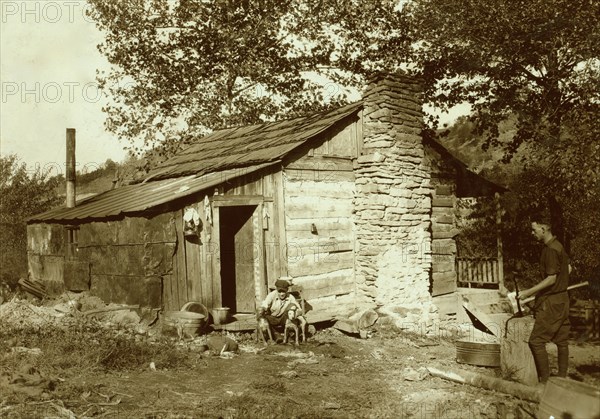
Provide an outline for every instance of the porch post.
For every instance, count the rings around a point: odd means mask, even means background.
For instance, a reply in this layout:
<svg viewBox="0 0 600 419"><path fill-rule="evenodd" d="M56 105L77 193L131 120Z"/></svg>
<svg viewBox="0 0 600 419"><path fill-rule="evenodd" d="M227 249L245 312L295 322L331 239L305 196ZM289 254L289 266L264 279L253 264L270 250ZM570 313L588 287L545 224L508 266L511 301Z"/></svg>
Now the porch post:
<svg viewBox="0 0 600 419"><path fill-rule="evenodd" d="M502 209L500 200L500 196L499 192L495 192L496 212L496 226L497 248L498 272L499 291L501 295L506 295L507 293L504 282L503 259L502 229Z"/></svg>

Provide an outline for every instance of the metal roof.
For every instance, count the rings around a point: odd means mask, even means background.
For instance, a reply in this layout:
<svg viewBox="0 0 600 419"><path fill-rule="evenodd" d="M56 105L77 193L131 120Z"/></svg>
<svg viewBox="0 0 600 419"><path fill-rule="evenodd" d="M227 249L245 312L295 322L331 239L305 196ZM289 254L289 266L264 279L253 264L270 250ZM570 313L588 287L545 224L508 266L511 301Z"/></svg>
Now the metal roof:
<svg viewBox="0 0 600 419"><path fill-rule="evenodd" d="M74 208L58 208L33 216L27 220L28 223L43 222L63 222L90 221L118 217L129 214L141 212L165 203L199 192L240 176L247 175L280 162L276 161L242 168L237 168L201 175L193 175L124 186L103 193L81 201Z"/></svg>
<svg viewBox="0 0 600 419"><path fill-rule="evenodd" d="M27 223L44 222L68 222L101 220L145 211L157 206L212 187L234 178L242 176L281 162L282 158L290 152L347 117L357 113L362 106L361 101L332 110L298 118L255 125L220 130L199 139L197 143L177 154L149 172L146 181L108 191L77 203L74 208L57 208L29 218Z"/></svg>
<svg viewBox="0 0 600 419"><path fill-rule="evenodd" d="M148 176L154 179L161 179L200 173L206 173L223 170L233 167L240 167L282 159L287 154L310 139L327 130L345 118L357 113L362 107L362 101L331 110L298 118L280 121L220 130L201 138L197 142L151 170Z"/></svg>

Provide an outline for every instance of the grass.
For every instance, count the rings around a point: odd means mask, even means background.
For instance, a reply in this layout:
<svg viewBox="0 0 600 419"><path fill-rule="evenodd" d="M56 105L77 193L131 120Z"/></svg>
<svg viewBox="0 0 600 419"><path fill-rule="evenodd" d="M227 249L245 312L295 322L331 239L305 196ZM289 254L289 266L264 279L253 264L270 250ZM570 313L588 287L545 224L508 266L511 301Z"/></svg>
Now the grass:
<svg viewBox="0 0 600 419"><path fill-rule="evenodd" d="M195 358L178 346L170 339L161 337L151 338L134 334L130 331L107 328L92 319L82 319L75 327L63 328L56 326L34 327L16 325L0 320L0 369L0 373L9 374L14 373L20 364L27 363L42 373L54 376L63 374L67 371L80 372L100 372L123 371L148 368L150 362L154 362L157 368L173 369L190 367ZM15 346L40 349L41 355L15 352L10 349Z"/></svg>

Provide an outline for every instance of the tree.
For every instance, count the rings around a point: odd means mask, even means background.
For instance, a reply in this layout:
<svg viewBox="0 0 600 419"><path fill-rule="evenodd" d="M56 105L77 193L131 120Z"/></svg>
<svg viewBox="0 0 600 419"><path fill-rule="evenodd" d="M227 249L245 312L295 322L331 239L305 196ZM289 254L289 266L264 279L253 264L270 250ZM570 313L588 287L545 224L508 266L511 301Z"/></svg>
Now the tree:
<svg viewBox="0 0 600 419"><path fill-rule="evenodd" d="M31 216L50 209L60 203L61 199L55 192L57 185L60 180L58 177L51 178L38 167L32 172L28 172L26 164L19 161L16 155L0 157L0 219L0 224L2 228L2 234L0 240L0 260L1 272L0 281L13 285L27 272L27 240L25 220Z"/></svg>
<svg viewBox="0 0 600 419"><path fill-rule="evenodd" d="M563 123L570 114L597 102L600 97L597 87L600 80L600 27L597 18L600 14L600 3L594 0L494 0L483 2L468 0L415 0L406 8L412 23L413 40L418 41L413 57L425 82L425 95L434 105L444 109L466 101L472 106L473 116L478 132L487 134L487 145L503 145L508 158L524 143L542 147L542 154L554 148L563 134ZM501 144L498 140L498 126L501 121L517 116L517 130L512 139Z"/></svg>
<svg viewBox="0 0 600 419"><path fill-rule="evenodd" d="M326 108L325 91L315 82L306 77L308 72L325 73L319 66L327 63L331 52L307 38L307 28L315 22L310 3L297 0L232 1L220 0L139 0L128 2L126 7L111 0L90 0L90 14L107 37L99 48L113 66L109 73L99 75L101 86L109 95L112 102L105 107L107 129L131 144L134 150L161 145L161 154L169 154L191 139L217 128L256 123L282 116L288 117Z"/></svg>

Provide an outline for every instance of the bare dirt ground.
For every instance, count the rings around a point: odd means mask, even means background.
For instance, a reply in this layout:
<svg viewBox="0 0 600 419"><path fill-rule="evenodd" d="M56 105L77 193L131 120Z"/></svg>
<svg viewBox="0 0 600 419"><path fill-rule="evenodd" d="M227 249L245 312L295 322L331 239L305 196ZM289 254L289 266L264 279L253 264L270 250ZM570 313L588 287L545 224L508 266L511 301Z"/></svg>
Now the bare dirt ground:
<svg viewBox="0 0 600 419"><path fill-rule="evenodd" d="M81 353L75 350L81 342L55 343L74 350L65 350L60 368L45 369L44 365L57 363L42 353L25 350L17 351L11 348L28 346L24 336L19 342L1 342L0 376L6 385L22 365L34 365L42 379L52 376L54 384L37 395L12 391L10 386L0 386L0 417L13 418L85 418L350 418L517 418L519 412L536 412L537 404L504 394L448 381L428 375L424 367L459 368L496 377L500 376L499 369L460 365L455 362L456 350L452 339L408 335L381 321L376 324L369 339L359 339L330 328L318 330L307 343L298 347L281 344L265 347L250 333L229 335L238 341L241 349L239 354L223 358L201 350L205 336L192 341L173 343L173 350L183 354L185 362L163 364L151 354L126 368L99 369L82 366ZM573 343L571 353L571 377L581 381L600 386L600 352L598 343ZM137 337L142 345L153 345L142 338Z"/></svg>

